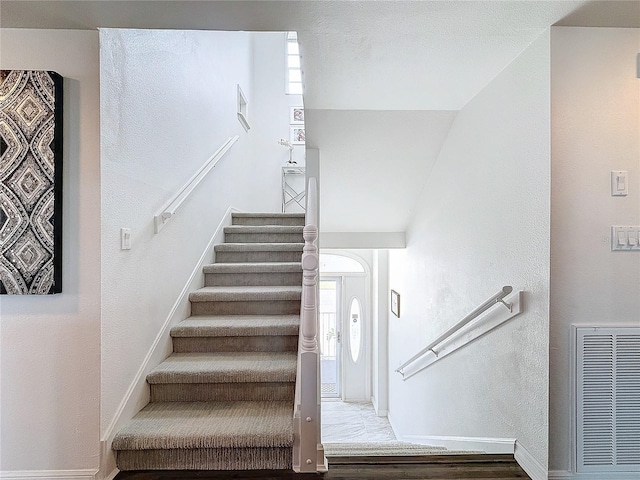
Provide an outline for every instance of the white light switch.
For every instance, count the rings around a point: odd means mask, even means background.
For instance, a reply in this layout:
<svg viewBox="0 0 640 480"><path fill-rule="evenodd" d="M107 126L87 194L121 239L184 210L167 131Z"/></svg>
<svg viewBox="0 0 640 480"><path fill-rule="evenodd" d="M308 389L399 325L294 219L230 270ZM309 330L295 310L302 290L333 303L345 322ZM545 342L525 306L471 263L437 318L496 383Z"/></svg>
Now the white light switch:
<svg viewBox="0 0 640 480"><path fill-rule="evenodd" d="M611 171L611 196L624 196L628 195L628 171Z"/></svg>
<svg viewBox="0 0 640 480"><path fill-rule="evenodd" d="M121 228L121 250L130 250L131 248L131 229L129 228Z"/></svg>
<svg viewBox="0 0 640 480"><path fill-rule="evenodd" d="M612 241L612 245L611 247L612 251L640 251L640 226L612 226L611 237Z"/></svg>

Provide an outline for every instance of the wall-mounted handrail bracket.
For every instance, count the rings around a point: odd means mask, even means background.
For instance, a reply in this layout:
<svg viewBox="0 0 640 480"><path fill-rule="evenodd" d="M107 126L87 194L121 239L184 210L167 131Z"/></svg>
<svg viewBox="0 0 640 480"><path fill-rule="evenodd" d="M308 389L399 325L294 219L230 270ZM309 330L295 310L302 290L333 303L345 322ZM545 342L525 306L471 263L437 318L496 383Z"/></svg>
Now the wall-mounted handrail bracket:
<svg viewBox="0 0 640 480"><path fill-rule="evenodd" d="M504 299L500 298L502 299L497 299L497 302L502 303L512 314L513 310L513 305L514 304L505 302Z"/></svg>

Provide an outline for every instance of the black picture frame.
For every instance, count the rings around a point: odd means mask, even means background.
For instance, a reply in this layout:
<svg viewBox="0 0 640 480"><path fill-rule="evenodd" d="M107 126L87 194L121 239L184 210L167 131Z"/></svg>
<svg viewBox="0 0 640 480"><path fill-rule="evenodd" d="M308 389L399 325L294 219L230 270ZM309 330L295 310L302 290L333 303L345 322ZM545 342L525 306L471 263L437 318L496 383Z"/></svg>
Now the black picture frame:
<svg viewBox="0 0 640 480"><path fill-rule="evenodd" d="M64 84L62 75L52 71L32 70L0 70L0 158L0 266L0 294L54 294L62 292L63 214L63 156Z"/></svg>

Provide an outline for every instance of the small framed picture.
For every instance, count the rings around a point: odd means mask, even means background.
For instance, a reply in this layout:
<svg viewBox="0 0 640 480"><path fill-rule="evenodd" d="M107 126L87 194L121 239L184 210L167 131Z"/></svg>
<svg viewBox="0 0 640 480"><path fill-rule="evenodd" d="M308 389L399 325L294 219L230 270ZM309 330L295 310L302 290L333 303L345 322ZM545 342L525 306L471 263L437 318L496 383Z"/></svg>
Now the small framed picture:
<svg viewBox="0 0 640 480"><path fill-rule="evenodd" d="M290 124L293 125L300 125L304 124L304 107L300 106L295 106L297 107L290 107Z"/></svg>
<svg viewBox="0 0 640 480"><path fill-rule="evenodd" d="M300 145L305 144L305 129L303 125L298 126L291 126L291 143L294 145Z"/></svg>
<svg viewBox="0 0 640 480"><path fill-rule="evenodd" d="M400 295L397 291L391 290L391 310L394 315L399 318L400 318Z"/></svg>

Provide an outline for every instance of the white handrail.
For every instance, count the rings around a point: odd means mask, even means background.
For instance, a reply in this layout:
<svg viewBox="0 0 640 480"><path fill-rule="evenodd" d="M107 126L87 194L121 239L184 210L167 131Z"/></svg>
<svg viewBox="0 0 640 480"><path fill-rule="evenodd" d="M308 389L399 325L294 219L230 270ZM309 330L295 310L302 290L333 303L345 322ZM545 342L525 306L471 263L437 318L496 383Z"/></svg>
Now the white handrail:
<svg viewBox="0 0 640 480"><path fill-rule="evenodd" d="M228 139L205 163L186 183L161 209L154 217L154 230L157 235L160 231L186 199L210 171L215 167L217 163L238 140L239 136L237 135Z"/></svg>
<svg viewBox="0 0 640 480"><path fill-rule="evenodd" d="M498 303L502 304L512 312L512 304L505 303L504 297L510 294L513 290L512 286L504 286L500 291L488 299L461 320L416 354L406 361L394 371L405 377L404 369L411 364L420 358L428 352L432 352L437 357L438 353L434 348L449 338L474 319L484 312Z"/></svg>
<svg viewBox="0 0 640 480"><path fill-rule="evenodd" d="M315 177L308 180L306 220L303 235L305 242L302 258L303 279L300 324L300 334L294 415L295 437L293 455L293 467L296 472L317 472L326 470L324 454L320 439L321 412L319 398L319 351L317 339L318 321L317 286L319 260L317 242L318 235L317 214L317 185Z"/></svg>

